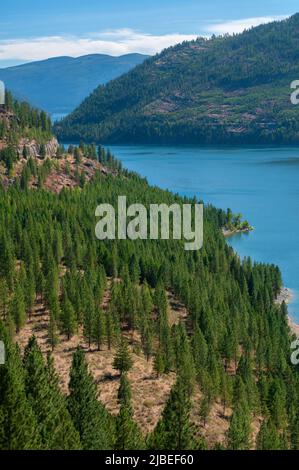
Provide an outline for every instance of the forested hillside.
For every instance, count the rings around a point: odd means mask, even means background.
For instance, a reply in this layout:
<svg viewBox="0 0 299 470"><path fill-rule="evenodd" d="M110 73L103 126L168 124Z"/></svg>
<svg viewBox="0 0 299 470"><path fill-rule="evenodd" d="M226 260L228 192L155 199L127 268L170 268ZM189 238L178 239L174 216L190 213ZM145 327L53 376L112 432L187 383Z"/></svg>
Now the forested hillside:
<svg viewBox="0 0 299 470"><path fill-rule="evenodd" d="M285 303L278 305L276 299L282 286L280 271L274 266L252 263L249 258L241 261L226 242L221 229L231 223L232 214L209 206L205 207L204 246L201 251L185 252L183 240L129 240L99 241L95 236L95 209L99 203L111 203L116 209L118 196L127 195L128 203L165 204L195 202L148 185L146 180L122 168L109 151L81 143L79 147L57 147L55 155L47 154L42 143L52 136L46 115L13 101L9 95L2 111L2 160L5 164L0 191L0 339L5 344L5 361L0 367L0 449L12 450L19 449L113 449L117 450L150 449L299 449L298 424L299 382L297 368L290 364L290 333ZM24 134L36 140L43 150L37 155L29 155ZM16 157L8 164L3 158L8 148Z"/></svg>
<svg viewBox="0 0 299 470"><path fill-rule="evenodd" d="M0 192L0 336L6 347L6 363L0 366L0 449L200 449L204 448L233 449L298 449L298 371L290 363L290 336L285 305L276 306L275 299L281 287L281 277L278 268L240 260L226 243L220 229L227 223L227 213L212 207L205 208L204 248L197 252L185 252L181 241L100 241L95 238L95 209L100 202L108 202L117 207L117 196L127 194L128 203L182 203L188 200L148 185L145 180L120 168L110 155L99 149L100 168L88 184L84 182L73 189L64 188L59 194L46 190L42 183L37 187L30 187L32 174L28 175L27 184L16 182ZM70 154L62 154L58 159L70 158ZM81 144L82 159L87 148ZM179 307L173 308L173 298Z"/></svg>
<svg viewBox="0 0 299 470"><path fill-rule="evenodd" d="M44 111L33 108L26 102L21 102L13 98L12 93L8 92L6 94L6 105L0 105L0 143L15 144L21 138L37 139L41 142L51 138L52 137L51 126L51 120Z"/></svg>
<svg viewBox="0 0 299 470"><path fill-rule="evenodd" d="M29 63L4 69L0 69L0 78L18 99L26 100L33 105L50 113L68 113L74 110L82 101L87 96L98 86L118 77L127 72L146 59L148 56L140 54L128 54L118 57L114 57L102 54L93 54L75 58L73 57L57 57L46 60Z"/></svg>
<svg viewBox="0 0 299 470"><path fill-rule="evenodd" d="M286 20L259 26L241 34L207 39L202 38L175 46L150 59L127 74L97 89L69 116L55 127L60 138L67 140L81 140L116 143L203 143L208 144L299 143L299 110L290 101L290 83L299 78L298 52L299 24L299 13Z"/></svg>
<svg viewBox="0 0 299 470"><path fill-rule="evenodd" d="M24 166L24 162L30 164L29 157L40 158L39 163L47 157L51 157L57 154L58 148L58 143L52 134L51 125L51 121L45 112L31 107L28 103L15 100L9 92L6 95L6 105L0 105L0 180L3 185L7 186L15 181L15 176L20 176Z"/></svg>

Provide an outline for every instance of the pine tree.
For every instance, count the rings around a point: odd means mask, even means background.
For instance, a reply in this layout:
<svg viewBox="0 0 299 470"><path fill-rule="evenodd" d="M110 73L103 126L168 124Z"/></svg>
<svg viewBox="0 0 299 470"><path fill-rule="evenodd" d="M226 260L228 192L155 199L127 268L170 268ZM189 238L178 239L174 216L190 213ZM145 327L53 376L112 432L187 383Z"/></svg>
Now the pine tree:
<svg viewBox="0 0 299 470"><path fill-rule="evenodd" d="M146 322L143 333L142 337L142 341L143 351L146 357L147 362L149 361L152 355L153 349L153 333L151 325L149 322Z"/></svg>
<svg viewBox="0 0 299 470"><path fill-rule="evenodd" d="M98 351L100 351L102 346L105 334L105 318L102 309L98 309L95 315L94 323L93 328L93 337L96 342L98 347Z"/></svg>
<svg viewBox="0 0 299 470"><path fill-rule="evenodd" d="M75 147L74 152L75 163L78 164L80 164L82 160L82 155L80 149L77 147Z"/></svg>
<svg viewBox="0 0 299 470"><path fill-rule="evenodd" d="M9 300L9 293L7 283L5 279L1 277L0 282L0 318L2 317L5 321L8 310Z"/></svg>
<svg viewBox="0 0 299 470"><path fill-rule="evenodd" d="M2 427L0 433L0 450L31 450L41 448L41 439L36 419L30 404L26 397L24 372L22 366L22 362L17 348L11 342L3 324L0 321L0 338L5 344L6 361L4 365L0 365L0 413L2 421Z"/></svg>
<svg viewBox="0 0 299 470"><path fill-rule="evenodd" d="M108 346L108 350L110 351L112 346L116 340L119 336L119 325L117 325L116 313L115 313L113 308L110 306L107 311L105 316L106 322L105 328L106 332Z"/></svg>
<svg viewBox="0 0 299 470"><path fill-rule="evenodd" d="M90 349L91 345L91 344L93 336L93 332L95 321L95 305L93 295L90 288L87 288L86 292L86 296L84 300L85 304L84 309L84 320L83 318L84 336L87 341Z"/></svg>
<svg viewBox="0 0 299 470"><path fill-rule="evenodd" d="M131 401L132 396L130 384L126 374L122 374L120 380L120 384L118 392L118 401L120 405L125 404L129 405Z"/></svg>
<svg viewBox="0 0 299 470"><path fill-rule="evenodd" d="M150 449L165 450L191 450L195 448L194 431L190 421L191 403L189 397L189 393L181 378L178 379L171 392L169 399L163 412L162 416L155 429L149 438L149 445Z"/></svg>
<svg viewBox="0 0 299 470"><path fill-rule="evenodd" d="M65 296L61 310L61 316L62 326L63 332L67 335L67 339L70 340L71 336L75 333L76 327L76 317L74 309L66 294L65 295Z"/></svg>
<svg viewBox="0 0 299 470"><path fill-rule="evenodd" d="M70 381L69 386L70 394L68 398L68 408L76 428L80 435L82 446L84 450L109 450L111 447L111 441L114 437L108 432L110 419L107 412L97 398L97 392L96 385L88 370L88 367L82 350L78 348L74 354L70 376Z"/></svg>
<svg viewBox="0 0 299 470"><path fill-rule="evenodd" d="M29 156L29 152L27 146L23 145L25 146L23 146L22 155L25 160L27 160L28 156Z"/></svg>
<svg viewBox="0 0 299 470"><path fill-rule="evenodd" d="M48 329L48 340L51 346L53 352L55 348L59 341L58 332L55 316L50 312L50 315Z"/></svg>
<svg viewBox="0 0 299 470"><path fill-rule="evenodd" d="M40 157L41 159L45 159L46 155L46 148L44 144L43 143L40 147Z"/></svg>
<svg viewBox="0 0 299 470"><path fill-rule="evenodd" d="M25 381L26 394L33 410L37 420L42 441L42 448L45 449L67 450L80 448L80 440L66 407L66 402L59 389L58 382L51 359L48 359L48 363L46 366L41 352L34 336L29 341L24 353Z"/></svg>
<svg viewBox="0 0 299 470"><path fill-rule="evenodd" d="M118 349L113 362L113 368L119 371L121 375L130 371L133 366L133 362L130 351L129 350L127 340L122 336Z"/></svg>
<svg viewBox="0 0 299 470"><path fill-rule="evenodd" d="M202 398L200 406L199 415L203 424L204 428L206 425L206 423L211 410L211 402L210 398L205 396L205 397Z"/></svg>
<svg viewBox="0 0 299 470"><path fill-rule="evenodd" d="M191 340L193 354L196 371L199 376L203 368L205 368L207 364L208 352L208 346L205 339L203 334L198 325L196 325L195 329L194 334Z"/></svg>
<svg viewBox="0 0 299 470"><path fill-rule="evenodd" d="M31 314L33 309L34 303L36 297L35 280L33 272L33 269L32 264L27 270L27 272L25 284L25 297L26 311L28 312L29 318L30 320L31 318Z"/></svg>
<svg viewBox="0 0 299 470"><path fill-rule="evenodd" d="M17 333L19 332L21 328L25 325L26 321L26 317L25 304L23 291L19 283L17 283L13 296L11 308L12 314L16 328Z"/></svg>
<svg viewBox="0 0 299 470"><path fill-rule="evenodd" d="M0 232L0 275L6 279L9 290L12 290L13 286L14 276L14 259L12 242L3 231L3 233Z"/></svg>
<svg viewBox="0 0 299 470"><path fill-rule="evenodd" d="M283 450L282 441L278 432L271 420L265 420L262 424L259 433L257 437L257 442L256 446L257 450Z"/></svg>
<svg viewBox="0 0 299 470"><path fill-rule="evenodd" d="M122 374L118 394L118 399L120 406L120 410L116 420L116 438L114 446L115 450L139 450L145 447L144 441L138 427L133 418L133 413L131 405L131 391L129 382L127 378L126 374Z"/></svg>
<svg viewBox="0 0 299 470"><path fill-rule="evenodd" d="M228 432L228 449L235 450L246 450L250 448L250 438L251 430L250 419L250 415L247 404L243 402L244 403L237 403L234 408L232 416L230 422L230 426Z"/></svg>
<svg viewBox="0 0 299 470"><path fill-rule="evenodd" d="M275 379L270 387L269 394L269 406L272 418L274 424L278 429L282 429L286 426L287 422L286 405L286 394L283 383L279 379Z"/></svg>
<svg viewBox="0 0 299 470"><path fill-rule="evenodd" d="M188 389L191 396L193 390L196 374L193 357L188 337L186 331L185 326L181 323L176 327L175 331L175 335L176 347L175 345L176 353L176 363L177 371L180 376Z"/></svg>
<svg viewBox="0 0 299 470"><path fill-rule="evenodd" d="M164 355L160 349L160 347L155 355L154 364L154 370L156 373L158 378L165 372L165 368Z"/></svg>

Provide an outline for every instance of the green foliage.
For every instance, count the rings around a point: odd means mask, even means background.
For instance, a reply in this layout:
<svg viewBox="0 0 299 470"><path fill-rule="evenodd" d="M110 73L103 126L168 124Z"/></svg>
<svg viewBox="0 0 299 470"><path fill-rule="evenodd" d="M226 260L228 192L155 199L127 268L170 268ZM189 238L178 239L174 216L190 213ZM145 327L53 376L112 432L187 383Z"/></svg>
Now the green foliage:
<svg viewBox="0 0 299 470"><path fill-rule="evenodd" d="M51 359L49 358L47 367L46 366L41 352L38 347L36 340L33 336L29 341L24 354L25 382L25 389L28 400L36 417L41 438L42 448L51 450L76 449L80 448L80 439L69 414L66 407L66 401L59 389L58 382Z"/></svg>
<svg viewBox="0 0 299 470"><path fill-rule="evenodd" d="M18 348L12 344L7 331L0 320L0 339L4 341L6 356L5 364L0 366L0 415L2 423L0 434L0 450L32 450L41 448L41 436L39 430L38 423L30 403L26 395L25 386L25 372L22 366L22 363Z"/></svg>
<svg viewBox="0 0 299 470"><path fill-rule="evenodd" d="M149 438L149 446L151 449L168 450L191 450L197 447L194 438L194 430L190 423L191 403L189 397L189 393L182 380L179 378L172 390L169 399L163 412L162 416L155 429Z"/></svg>
<svg viewBox="0 0 299 470"><path fill-rule="evenodd" d="M5 121L0 120L0 140L5 135L10 144L18 142L22 138L35 139L42 145L53 136L51 131L52 126L50 117L43 111L31 107L28 103L15 100L12 96L10 92L6 92L6 102L5 109L10 113L9 126L5 125ZM25 159L28 155L26 150L23 150L23 155Z"/></svg>
<svg viewBox="0 0 299 470"><path fill-rule="evenodd" d="M214 144L299 143L298 108L290 103L290 84L299 74L297 58L298 54L297 34L299 21L299 13L284 21L258 26L237 35L197 39L174 46L149 59L131 71L106 85L98 87L76 110L55 126L56 133L65 140L78 141L83 138L88 142L129 143L189 143Z"/></svg>
<svg viewBox="0 0 299 470"><path fill-rule="evenodd" d="M234 401L234 407L232 415L230 421L230 425L227 436L228 440L228 448L232 450L246 450L250 448L251 422L251 417L246 395L246 389L244 384L241 378L237 376L235 386L233 403Z"/></svg>
<svg viewBox="0 0 299 470"><path fill-rule="evenodd" d="M132 396L130 384L126 374L122 374L120 380L120 384L118 392L118 401L120 405L123 404L129 405L131 401Z"/></svg>
<svg viewBox="0 0 299 470"><path fill-rule="evenodd" d="M134 420L130 400L131 396L126 374L133 366L131 353L125 338L141 338L140 355L144 354L157 375L177 373L178 379L160 421L149 440L150 449L206 448L205 440L193 438L197 431L190 423L190 403L194 390L199 388L202 398L200 409L194 410L209 425L209 411L216 401L222 405L225 417L228 406L233 408L227 440L228 448L245 449L252 445L252 420L259 415L268 426L260 432L259 447L298 448L298 371L289 363L291 338L287 318L287 307L276 305L275 300L282 285L281 273L277 267L240 259L226 242L221 232L230 215L207 205L205 212L204 234L205 244L200 252L186 252L180 240L131 240L97 241L94 235L95 220L94 211L100 201L108 202L117 208L117 196L127 194L129 204L139 202L147 206L154 203L181 204L192 201L148 185L147 181L122 169L117 176L97 174L92 182L74 190L63 189L58 195L16 184L0 192L0 313L8 345L8 363L0 367L0 417L6 433L0 432L0 447L6 449L45 448L124 449L144 448L144 440ZM83 351L75 352L70 381L70 394L67 407L80 441L73 430L64 439L64 431L70 425L51 365L45 365L35 342L30 342L23 363L18 350L13 346L10 339L16 331L21 329L33 310L36 301L43 303L50 315L47 336L50 348L55 349L60 332L69 337L83 330L84 338L91 350L118 347L113 366L122 374L119 394L120 413L116 419L112 418L98 399L97 387L88 371ZM187 308L188 317L174 323L168 300L170 293ZM27 164L31 174L45 175L50 167L47 158L38 171L29 158ZM52 403L56 401L63 420L57 426L57 414ZM48 430L56 427L52 434L48 439Z"/></svg>
<svg viewBox="0 0 299 470"><path fill-rule="evenodd" d="M70 375L70 381L69 386L70 394L68 398L68 409L81 439L82 446L84 450L109 450L111 447L111 439L113 438L108 431L111 419L101 402L97 398L97 392L96 385L90 373L82 350L78 348L74 355Z"/></svg>
<svg viewBox="0 0 299 470"><path fill-rule="evenodd" d="M122 374L120 381L120 385L118 393L118 399L120 406L120 410L116 420L116 425L115 429L116 437L114 446L115 450L139 450L145 448L145 443L138 427L133 418L133 413L131 405L131 393L130 384L127 378L126 374Z"/></svg>
<svg viewBox="0 0 299 470"><path fill-rule="evenodd" d="M130 371L133 366L133 362L130 351L129 350L127 340L122 336L118 349L113 362L113 368L119 371L121 375Z"/></svg>
<svg viewBox="0 0 299 470"><path fill-rule="evenodd" d="M286 450L283 444L283 441L272 421L268 420L263 422L260 429L259 433L257 437L257 450Z"/></svg>

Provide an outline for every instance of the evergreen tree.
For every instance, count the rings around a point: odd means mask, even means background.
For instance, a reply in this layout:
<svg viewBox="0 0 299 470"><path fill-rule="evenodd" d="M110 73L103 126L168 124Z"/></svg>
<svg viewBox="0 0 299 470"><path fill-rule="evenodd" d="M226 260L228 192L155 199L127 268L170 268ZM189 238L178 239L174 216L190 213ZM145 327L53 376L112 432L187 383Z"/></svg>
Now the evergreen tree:
<svg viewBox="0 0 299 470"><path fill-rule="evenodd" d="M131 391L129 382L125 374L122 374L118 395L118 400L120 404L120 410L116 420L116 438L114 446L115 450L139 450L145 447L144 441L136 423L133 418L133 413L131 405Z"/></svg>
<svg viewBox="0 0 299 470"><path fill-rule="evenodd" d="M184 382L191 396L194 385L196 375L193 357L188 337L185 328L183 324L179 324L175 330L175 339L176 343L175 347L176 353L176 363L177 371L181 378Z"/></svg>
<svg viewBox="0 0 299 470"><path fill-rule="evenodd" d="M206 423L211 410L211 402L210 398L205 396L205 397L202 398L200 406L199 415L203 424L204 428L206 425Z"/></svg>
<svg viewBox="0 0 299 470"><path fill-rule="evenodd" d="M189 397L189 393L181 378L178 379L171 392L170 397L162 414L162 418L161 418L152 434L149 438L149 447L152 449L167 450L191 450L195 448L194 431L190 423L190 419L191 403Z"/></svg>
<svg viewBox="0 0 299 470"><path fill-rule="evenodd" d="M155 353L154 364L154 371L156 372L158 379L165 371L165 369L164 356L161 350L159 348L156 354Z"/></svg>
<svg viewBox="0 0 299 470"><path fill-rule="evenodd" d="M93 331L93 337L96 342L98 347L98 351L100 351L102 346L105 334L105 318L102 309L98 309L95 315Z"/></svg>
<svg viewBox="0 0 299 470"><path fill-rule="evenodd" d="M71 336L75 333L76 327L76 317L74 309L66 294L65 295L65 296L61 310L61 316L62 326L63 332L67 335L67 339L70 340Z"/></svg>
<svg viewBox="0 0 299 470"><path fill-rule="evenodd" d="M243 406L241 403L237 403L234 408L232 416L230 422L230 426L228 432L228 449L235 450L246 450L250 448L250 437L251 431L250 418L250 414L247 406L243 401Z"/></svg>
<svg viewBox="0 0 299 470"><path fill-rule="evenodd" d="M17 283L14 293L12 301L11 310L14 321L16 328L17 333L19 332L21 328L25 325L26 321L26 317L25 304L23 291L19 283Z"/></svg>
<svg viewBox="0 0 299 470"><path fill-rule="evenodd" d="M4 278L0 278L0 319L1 317L5 320L8 312L9 298L9 293L7 283L5 279Z"/></svg>
<svg viewBox="0 0 299 470"><path fill-rule="evenodd" d="M129 352L128 344L125 338L122 336L118 349L113 362L113 368L119 371L121 375L130 371L133 366L133 362L130 351Z"/></svg>
<svg viewBox="0 0 299 470"><path fill-rule="evenodd" d="M118 392L118 401L120 405L123 404L129 405L131 401L132 396L130 384L126 374L122 374L120 380L120 384Z"/></svg>
<svg viewBox="0 0 299 470"><path fill-rule="evenodd" d="M51 346L53 352L55 348L59 341L58 332L55 316L50 312L48 330L48 340Z"/></svg>
<svg viewBox="0 0 299 470"><path fill-rule="evenodd" d="M91 347L91 343L93 338L93 333L95 321L95 307L94 298L91 289L87 287L86 292L86 296L84 299L84 317L83 321L84 331L84 336L85 338L88 342L89 348Z"/></svg>
<svg viewBox="0 0 299 470"><path fill-rule="evenodd" d="M82 446L84 450L109 450L111 447L111 440L113 437L107 431L110 419L107 412L101 403L97 398L97 392L96 385L88 370L88 367L82 350L78 348L74 354L70 376L70 381L69 386L70 394L68 398L68 408L76 428L80 435Z"/></svg>
<svg viewBox="0 0 299 470"><path fill-rule="evenodd" d="M45 159L46 155L46 148L44 144L42 144L40 148L40 157L41 159Z"/></svg>
<svg viewBox="0 0 299 470"><path fill-rule="evenodd" d="M41 438L37 422L30 403L27 399L25 391L25 378L21 360L18 349L11 342L3 324L0 321L0 339L4 342L6 359L4 365L0 365L0 414L2 421L2 427L0 433L0 450L26 450L39 449L41 446Z"/></svg>
<svg viewBox="0 0 299 470"><path fill-rule="evenodd" d="M257 437L257 442L256 446L257 450L283 450L282 441L276 428L271 420L265 420L262 424L259 433Z"/></svg>
<svg viewBox="0 0 299 470"><path fill-rule="evenodd" d="M106 323L105 327L107 339L108 346L108 350L110 351L112 346L116 340L119 336L119 332L120 328L116 316L114 309L110 306L107 311L106 316L105 314Z"/></svg>
<svg viewBox="0 0 299 470"><path fill-rule="evenodd" d="M28 156L29 156L29 152L27 146L25 145L23 146L22 155L25 160L27 160Z"/></svg>
<svg viewBox="0 0 299 470"><path fill-rule="evenodd" d="M29 341L24 353L25 383L26 394L36 417L41 437L43 449L57 450L80 449L80 440L66 407L66 402L59 389L58 380L51 361L48 362L48 366L46 366L41 352L34 336Z"/></svg>

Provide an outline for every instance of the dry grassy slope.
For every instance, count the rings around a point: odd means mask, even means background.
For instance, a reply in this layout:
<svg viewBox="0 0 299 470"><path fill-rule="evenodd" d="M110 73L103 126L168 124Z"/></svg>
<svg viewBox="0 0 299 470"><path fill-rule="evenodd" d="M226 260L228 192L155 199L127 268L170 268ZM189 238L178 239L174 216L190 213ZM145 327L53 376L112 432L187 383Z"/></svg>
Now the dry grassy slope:
<svg viewBox="0 0 299 470"><path fill-rule="evenodd" d="M84 173L86 182L89 182L98 170L104 174L113 173L113 171L105 167L96 161L83 157L81 163L76 164L73 155L67 155L60 159L49 158L52 162L53 166L43 185L44 189L58 194L63 188L74 188L79 186L78 180L76 178L76 170L79 174ZM0 178L3 185L7 187L15 182L15 180L21 176L23 168L26 163L25 159L21 157L15 164L12 177L8 176L3 164L0 163ZM38 187L38 179L32 176L29 185L32 189ZM39 167L41 165L46 161L39 158L34 158L34 160Z"/></svg>
<svg viewBox="0 0 299 470"><path fill-rule="evenodd" d="M133 336L128 333L128 338L134 361L134 365L129 377L132 386L133 406L135 418L144 433L152 431L157 423L168 398L176 377L174 373L157 378L153 370L153 363L151 359L148 363L143 354L139 352L141 348L139 335L136 331ZM119 376L112 366L115 353L115 347L109 351L106 345L100 352L93 345L90 351L83 337L81 329L69 342L64 335L60 335L59 342L53 354L55 366L57 370L63 392L67 395L69 375L73 353L79 344L84 348L90 369L98 385L99 397L106 406L108 410L114 414L118 413L117 394L119 383ZM200 421L199 416L201 393L197 386L192 401L192 421L196 426L198 433L205 436L210 447L219 442L225 443L226 433L229 426L229 418L231 414L231 409L227 409L224 416L221 404L217 403L213 406L205 428ZM47 338L47 331L49 315L40 300L38 300L31 318L15 339L23 351L30 337L34 334L44 355L51 351ZM172 325L186 320L187 310L174 296L172 292L168 292L169 306L169 318ZM103 300L103 307L106 311L110 298L110 281ZM253 438L254 440L259 428L258 418L253 424Z"/></svg>
<svg viewBox="0 0 299 470"><path fill-rule="evenodd" d="M140 339L137 333L128 336L134 360L134 365L129 377L132 386L133 404L135 418L143 432L150 432L156 425L167 400L171 389L175 381L175 374L173 373L157 378L153 370L152 360L148 362L142 353L136 353L140 348ZM79 343L84 348L90 369L98 385L100 399L112 413L116 414L118 410L117 397L117 392L119 384L119 376L112 366L115 349L108 350L106 346L100 352L94 347L90 350L83 338L82 331L77 334L68 342L65 336L60 335L59 342L53 354L54 362L59 376L61 387L64 393L68 393L68 383L73 351L74 352ZM30 319L20 333L16 336L16 340L23 351L31 335L35 335L42 352L46 355L51 349L47 339L47 331L49 315L40 300L38 300ZM169 296L170 316L173 325L186 317L186 309L178 303L170 292ZM208 422L205 432L211 444L219 439L222 429L226 430L226 419L221 426L218 418L217 425L210 426ZM108 290L104 297L103 306L105 310L109 304L110 295ZM198 411L197 404L194 408L194 422ZM195 402L200 401L198 392ZM211 429L211 435L208 434Z"/></svg>
<svg viewBox="0 0 299 470"><path fill-rule="evenodd" d="M140 350L140 339L137 333L128 336L133 356L134 364L133 368L129 375L132 388L133 402L135 417L141 428L145 432L152 430L157 422L169 395L171 388L175 381L175 374L171 373L158 379L153 371L153 365L152 360L147 362L143 354L134 352ZM55 365L60 379L61 387L64 393L68 392L69 371L71 366L72 355L79 343L85 350L90 369L98 385L99 391L99 396L102 401L112 413L116 414L118 410L117 399L117 392L119 385L119 377L117 371L113 370L112 364L115 353L114 347L109 351L106 345L100 353L94 346L90 351L84 339L81 331L68 342L65 336L60 335L59 342L53 354ZM46 355L51 349L47 339L47 330L49 315L42 303L38 300L31 318L16 338L22 351L26 345L30 336L35 335L42 351ZM109 304L109 293L106 293L103 304L104 308Z"/></svg>

